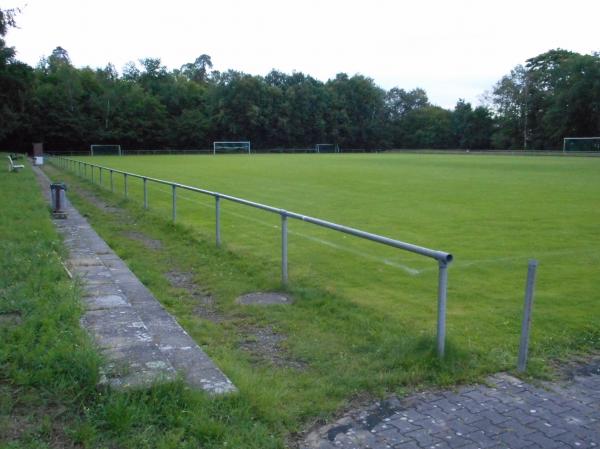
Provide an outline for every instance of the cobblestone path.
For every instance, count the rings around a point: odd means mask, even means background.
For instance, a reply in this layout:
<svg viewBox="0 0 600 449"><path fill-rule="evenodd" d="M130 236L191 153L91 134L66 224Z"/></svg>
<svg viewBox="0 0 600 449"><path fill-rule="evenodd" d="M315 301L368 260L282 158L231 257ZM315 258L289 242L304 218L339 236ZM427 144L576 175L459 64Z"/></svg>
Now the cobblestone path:
<svg viewBox="0 0 600 449"><path fill-rule="evenodd" d="M415 449L478 448L543 449L564 448L580 449L600 447L600 358L583 367L573 370L569 380L535 386L508 375L500 374L489 378L487 385L467 386L454 391L421 393L402 399L394 397L362 410L351 412L336 422L310 433L301 447L305 449L367 449Z"/></svg>

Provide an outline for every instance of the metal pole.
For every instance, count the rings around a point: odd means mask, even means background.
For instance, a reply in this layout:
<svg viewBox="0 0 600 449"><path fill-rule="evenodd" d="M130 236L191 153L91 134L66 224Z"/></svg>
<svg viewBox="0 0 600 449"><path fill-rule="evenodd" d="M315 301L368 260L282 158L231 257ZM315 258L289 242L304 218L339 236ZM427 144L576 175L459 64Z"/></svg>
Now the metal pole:
<svg viewBox="0 0 600 449"><path fill-rule="evenodd" d="M94 183L94 166L92 165L90 165L91 171L91 182Z"/></svg>
<svg viewBox="0 0 600 449"><path fill-rule="evenodd" d="M127 198L128 196L128 194L127 173L124 173L124 197Z"/></svg>
<svg viewBox="0 0 600 449"><path fill-rule="evenodd" d="M282 258L281 262L282 274L282 284L285 285L288 283L288 244L287 221L287 216L285 212L281 212L281 220L282 242Z"/></svg>
<svg viewBox="0 0 600 449"><path fill-rule="evenodd" d="M439 264L438 298L438 312L437 335L437 352L439 358L443 358L445 354L446 315L447 291L447 282L448 278L447 271L448 264L440 259Z"/></svg>
<svg viewBox="0 0 600 449"><path fill-rule="evenodd" d="M87 165L88 164L84 163L84 178L87 178Z"/></svg>
<svg viewBox="0 0 600 449"><path fill-rule="evenodd" d="M147 183L147 178L143 178L143 186L144 204L144 209L148 209L148 202Z"/></svg>
<svg viewBox="0 0 600 449"><path fill-rule="evenodd" d="M172 185L172 221L175 222L176 220L176 185Z"/></svg>
<svg viewBox="0 0 600 449"><path fill-rule="evenodd" d="M102 186L102 167L99 167L99 185Z"/></svg>
<svg viewBox="0 0 600 449"><path fill-rule="evenodd" d="M531 326L531 313L535 286L536 272L538 263L537 260L530 260L528 264L528 269L525 294L524 313L522 323L522 328L517 368L520 373L526 370L528 352L530 328Z"/></svg>
<svg viewBox="0 0 600 449"><path fill-rule="evenodd" d="M110 186L111 192L114 192L114 186L113 175L113 171L111 168L110 173Z"/></svg>
<svg viewBox="0 0 600 449"><path fill-rule="evenodd" d="M217 248L221 246L220 222L220 198L219 196L215 196L215 224L216 242Z"/></svg>

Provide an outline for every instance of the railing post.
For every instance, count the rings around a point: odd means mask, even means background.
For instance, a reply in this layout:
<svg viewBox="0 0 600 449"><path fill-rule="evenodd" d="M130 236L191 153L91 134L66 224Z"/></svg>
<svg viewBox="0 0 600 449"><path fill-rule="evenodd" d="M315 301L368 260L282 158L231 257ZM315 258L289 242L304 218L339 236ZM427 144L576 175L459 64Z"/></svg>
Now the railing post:
<svg viewBox="0 0 600 449"><path fill-rule="evenodd" d="M143 180L143 185L144 209L148 209L148 202L147 183L147 178L144 177Z"/></svg>
<svg viewBox="0 0 600 449"><path fill-rule="evenodd" d="M83 163L84 165L83 164L84 168L84 179L87 179L87 163Z"/></svg>
<svg viewBox="0 0 600 449"><path fill-rule="evenodd" d="M437 353L439 358L443 358L445 354L446 315L447 289L447 271L448 263L443 260L439 260L438 299L438 312L437 335Z"/></svg>
<svg viewBox="0 0 600 449"><path fill-rule="evenodd" d="M114 186L113 175L113 171L111 168L110 173L110 188L111 192L114 192Z"/></svg>
<svg viewBox="0 0 600 449"><path fill-rule="evenodd" d="M176 220L176 185L173 184L172 187L172 220L174 224Z"/></svg>
<svg viewBox="0 0 600 449"><path fill-rule="evenodd" d="M127 200L128 194L128 186L127 179L128 181L127 174L128 173L123 173L124 175L124 196Z"/></svg>
<svg viewBox="0 0 600 449"><path fill-rule="evenodd" d="M519 352L517 370L523 373L526 369L528 353L529 338L531 323L531 314L535 285L536 271L538 263L537 260L530 260L528 264L528 269L526 285L524 309L522 324L522 328Z"/></svg>
<svg viewBox="0 0 600 449"><path fill-rule="evenodd" d="M217 248L221 246L220 222L220 198L217 194L217 196L215 196L215 228L216 242Z"/></svg>
<svg viewBox="0 0 600 449"><path fill-rule="evenodd" d="M99 184L101 188L102 186L102 167L99 167Z"/></svg>
<svg viewBox="0 0 600 449"><path fill-rule="evenodd" d="M281 221L282 243L282 258L281 262L282 276L282 284L287 286L288 280L288 243L287 220L287 216L285 211L281 211Z"/></svg>
<svg viewBox="0 0 600 449"><path fill-rule="evenodd" d="M91 181L93 185L94 182L94 165L90 165L91 173Z"/></svg>

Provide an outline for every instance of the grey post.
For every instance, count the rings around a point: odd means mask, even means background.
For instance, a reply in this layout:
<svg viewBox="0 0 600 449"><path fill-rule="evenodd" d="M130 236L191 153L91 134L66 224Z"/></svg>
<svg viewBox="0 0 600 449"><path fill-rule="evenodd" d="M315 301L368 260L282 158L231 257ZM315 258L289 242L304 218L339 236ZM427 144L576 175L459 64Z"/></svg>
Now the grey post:
<svg viewBox="0 0 600 449"><path fill-rule="evenodd" d="M99 167L99 185L102 186L102 167Z"/></svg>
<svg viewBox="0 0 600 449"><path fill-rule="evenodd" d="M521 336L519 352L517 370L522 373L526 370L531 322L531 311L532 309L535 286L536 273L538 262L532 259L533 260L529 260L525 294L524 312L523 316Z"/></svg>
<svg viewBox="0 0 600 449"><path fill-rule="evenodd" d="M124 197L127 198L128 196L128 192L127 177L127 173L124 173Z"/></svg>
<svg viewBox="0 0 600 449"><path fill-rule="evenodd" d="M147 178L144 177L143 180L143 197L144 209L148 209L148 201L147 182Z"/></svg>
<svg viewBox="0 0 600 449"><path fill-rule="evenodd" d="M437 352L439 358L443 358L445 354L446 315L447 289L447 281L448 277L447 273L448 263L443 260L438 260L439 268L438 291L438 312L437 335Z"/></svg>
<svg viewBox="0 0 600 449"><path fill-rule="evenodd" d="M281 221L282 243L282 262L281 260L282 268L282 284L287 286L288 280L288 243L287 220L287 216L286 211L281 211Z"/></svg>
<svg viewBox="0 0 600 449"><path fill-rule="evenodd" d="M216 242L217 248L221 246L220 222L220 198L217 194L215 197L215 226Z"/></svg>
<svg viewBox="0 0 600 449"><path fill-rule="evenodd" d="M91 173L91 182L94 183L94 165L90 165Z"/></svg>
<svg viewBox="0 0 600 449"><path fill-rule="evenodd" d="M172 221L175 222L176 220L176 185L173 184L172 187Z"/></svg>
<svg viewBox="0 0 600 449"><path fill-rule="evenodd" d="M114 186L113 175L113 171L114 170L110 169L110 186L111 192L114 192Z"/></svg>

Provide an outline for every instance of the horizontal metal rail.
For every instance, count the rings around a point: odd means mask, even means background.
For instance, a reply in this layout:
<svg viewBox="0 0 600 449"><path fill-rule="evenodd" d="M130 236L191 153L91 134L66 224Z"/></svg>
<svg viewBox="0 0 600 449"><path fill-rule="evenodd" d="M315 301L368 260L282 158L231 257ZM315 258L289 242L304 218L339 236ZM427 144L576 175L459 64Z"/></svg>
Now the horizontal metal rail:
<svg viewBox="0 0 600 449"><path fill-rule="evenodd" d="M143 202L145 210L149 208L149 201L147 185L151 182L171 186L172 192L172 220L176 219L176 195L178 189L185 190L215 197L216 245L221 246L220 217L221 199L277 214L281 216L282 240L282 283L286 284L288 280L287 239L287 218L292 218L318 226L358 237L367 240L421 255L438 261L439 268L438 285L438 315L437 338L437 350L440 357L444 357L445 347L445 333L447 286L447 265L454 259L451 253L435 250L405 242L324 220L222 193L183 184L124 171L113 168L59 156L51 156L50 160L65 169L70 169L81 177L83 165L83 177L87 178L87 167L90 166L91 181L94 182L94 170L99 169L99 182L102 183L102 170L107 170L111 175L111 191L113 186L112 179L112 173L122 174L124 181L124 196L128 196L127 185L128 177L137 178L143 180Z"/></svg>

